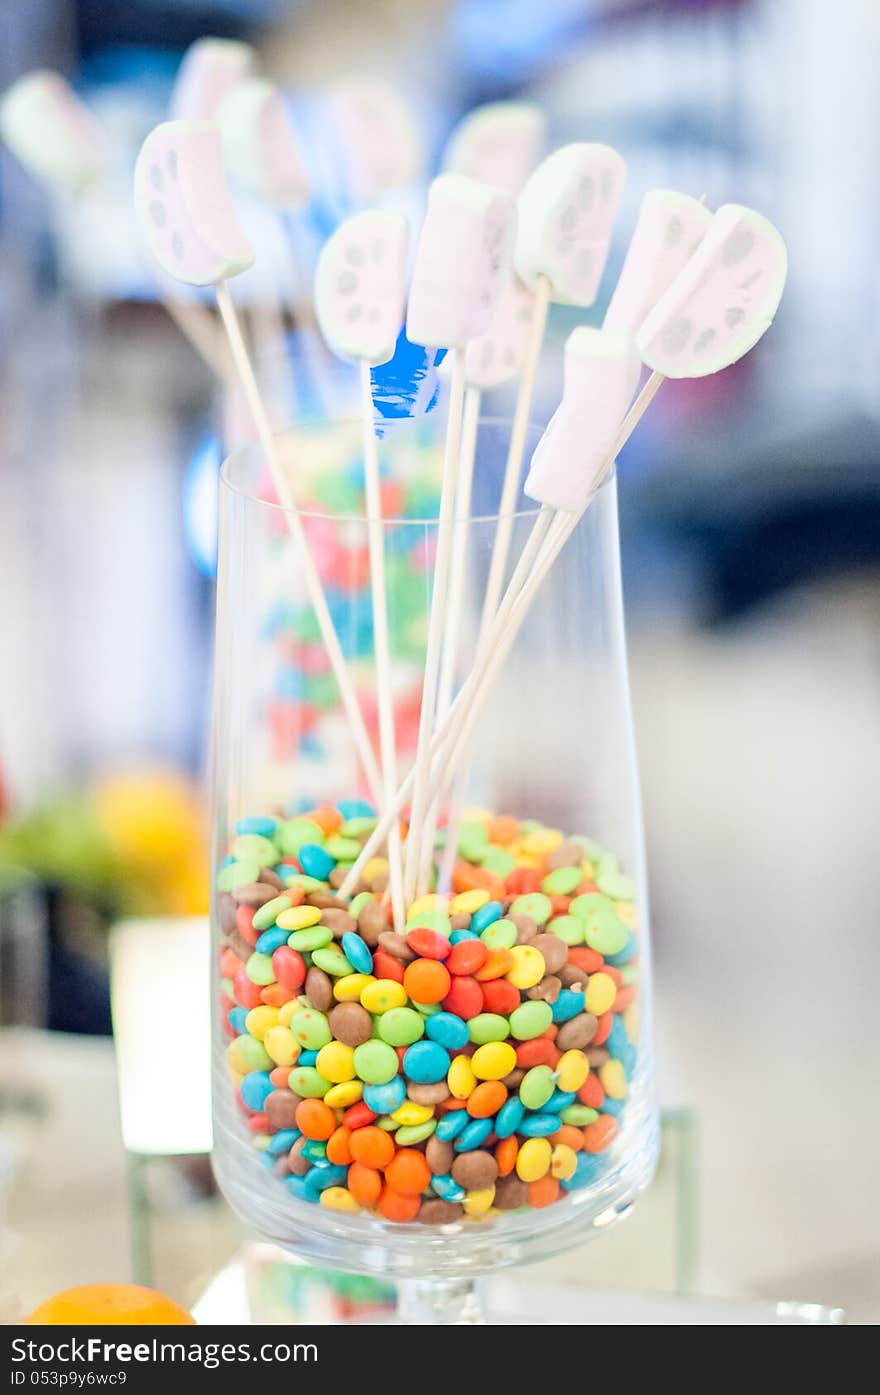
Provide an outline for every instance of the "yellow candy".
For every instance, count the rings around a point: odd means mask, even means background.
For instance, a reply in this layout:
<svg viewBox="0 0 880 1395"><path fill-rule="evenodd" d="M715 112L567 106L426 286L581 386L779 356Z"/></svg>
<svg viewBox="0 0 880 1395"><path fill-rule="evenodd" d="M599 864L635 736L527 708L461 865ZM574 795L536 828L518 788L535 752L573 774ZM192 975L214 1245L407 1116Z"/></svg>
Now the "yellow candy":
<svg viewBox="0 0 880 1395"><path fill-rule="evenodd" d="M389 872L389 864L386 858L379 857L375 857L367 861L362 870L362 879L368 883L381 875Z"/></svg>
<svg viewBox="0 0 880 1395"><path fill-rule="evenodd" d="M361 1005L369 1012L373 1014L381 1014L393 1008L405 1006L407 1002L407 995L403 985L394 980L384 979L376 979L365 986L362 990L360 996Z"/></svg>
<svg viewBox="0 0 880 1395"><path fill-rule="evenodd" d="M284 930L295 931L315 925L320 921L321 913L319 908L305 905L285 909L276 919L276 926Z"/></svg>
<svg viewBox="0 0 880 1395"><path fill-rule="evenodd" d="M639 1041L640 1027L640 1006L636 999L623 1011L622 1018L628 1039L633 1045Z"/></svg>
<svg viewBox="0 0 880 1395"><path fill-rule="evenodd" d="M538 867L540 863L543 859L538 855L522 851L516 855L516 865L520 868L534 869Z"/></svg>
<svg viewBox="0 0 880 1395"><path fill-rule="evenodd" d="M582 1051L578 1049L570 1049L561 1055L555 1067L558 1077L558 1088L567 1093L578 1091L585 1082L589 1074L590 1068L588 1060Z"/></svg>
<svg viewBox="0 0 880 1395"><path fill-rule="evenodd" d="M333 1211L354 1214L361 1210L360 1205L352 1193L342 1186L335 1186L326 1189L320 1193L320 1204Z"/></svg>
<svg viewBox="0 0 880 1395"><path fill-rule="evenodd" d="M273 1135L265 1134L253 1135L251 1141L252 1145L259 1151L266 1151Z"/></svg>
<svg viewBox="0 0 880 1395"><path fill-rule="evenodd" d="M278 1024L288 1028L293 1016L299 1009L301 1005L298 998L294 997L282 1006L278 1011Z"/></svg>
<svg viewBox="0 0 880 1395"><path fill-rule="evenodd" d="M333 1085L324 1097L324 1101L331 1109L346 1109L361 1100L363 1092L363 1083L359 1080L352 1080Z"/></svg>
<svg viewBox="0 0 880 1395"><path fill-rule="evenodd" d="M466 1215L472 1218L484 1217L492 1207L495 1196L495 1187L493 1185L487 1188L473 1191L466 1193L462 1203Z"/></svg>
<svg viewBox="0 0 880 1395"><path fill-rule="evenodd" d="M631 929L637 928L638 920L636 908L632 902L615 902L615 911L619 919Z"/></svg>
<svg viewBox="0 0 880 1395"><path fill-rule="evenodd" d="M528 944L512 946L509 952L513 961L512 967L505 976L518 989L523 990L533 987L543 979L546 972L545 961L540 951Z"/></svg>
<svg viewBox="0 0 880 1395"><path fill-rule="evenodd" d="M377 981L373 975L354 973L334 980L333 995L339 1002L358 1001L364 988Z"/></svg>
<svg viewBox="0 0 880 1395"><path fill-rule="evenodd" d="M302 1050L287 1026L277 1025L269 1029L264 1038L263 1044L266 1050L276 1065L281 1066L291 1066L296 1062Z"/></svg>
<svg viewBox="0 0 880 1395"><path fill-rule="evenodd" d="M279 1009L268 1005L263 1005L250 1010L247 1015L245 1023L247 1033L258 1040L263 1041L267 1032L279 1023Z"/></svg>
<svg viewBox="0 0 880 1395"><path fill-rule="evenodd" d="M449 902L449 914L472 914L484 905L488 903L490 899L489 892L483 889L476 888L457 895Z"/></svg>
<svg viewBox="0 0 880 1395"><path fill-rule="evenodd" d="M327 1044L319 1050L315 1064L319 1073L334 1084L346 1083L356 1078L353 1049L341 1042L334 1041Z"/></svg>
<svg viewBox="0 0 880 1395"><path fill-rule="evenodd" d="M574 1149L564 1144L559 1144L553 1149L550 1167L551 1175L560 1180L567 1180L574 1175L577 1165L577 1155Z"/></svg>
<svg viewBox="0 0 880 1395"><path fill-rule="evenodd" d="M585 1000L585 1007L588 1012L598 1016L611 1009L617 994L617 987L614 981L609 975L599 971L589 976Z"/></svg>
<svg viewBox="0 0 880 1395"><path fill-rule="evenodd" d="M621 1100L625 1098L627 1093L627 1083L625 1073L621 1061L609 1058L599 1070L599 1079L607 1095L616 1100Z"/></svg>
<svg viewBox="0 0 880 1395"><path fill-rule="evenodd" d="M447 898L436 894L428 894L414 900L407 911L407 922L411 921L417 916L426 912L436 912L445 913L448 905Z"/></svg>
<svg viewBox="0 0 880 1395"><path fill-rule="evenodd" d="M234 1089L237 1090L240 1086L245 1077L245 1075L235 1070L228 1060L226 1064L228 1077Z"/></svg>
<svg viewBox="0 0 880 1395"><path fill-rule="evenodd" d="M546 1137L528 1138L520 1147L516 1161L516 1171L521 1180L528 1182L540 1180L550 1170L553 1148Z"/></svg>
<svg viewBox="0 0 880 1395"><path fill-rule="evenodd" d="M516 1068L516 1051L508 1042L493 1042L479 1046L470 1061L472 1074L479 1080L501 1080Z"/></svg>
<svg viewBox="0 0 880 1395"><path fill-rule="evenodd" d="M487 825L493 820L494 816L493 812L481 807L473 807L462 810L462 821L469 822L480 822Z"/></svg>
<svg viewBox="0 0 880 1395"><path fill-rule="evenodd" d="M400 1126L416 1126L427 1122L434 1117L433 1108L418 1104L413 1101L407 1100L389 1116Z"/></svg>
<svg viewBox="0 0 880 1395"><path fill-rule="evenodd" d="M465 1056L457 1056L452 1060L447 1076L447 1083L452 1096L458 1099L466 1099L476 1087L476 1078L470 1059Z"/></svg>
<svg viewBox="0 0 880 1395"><path fill-rule="evenodd" d="M561 831L549 829L538 829L526 835L522 840L522 852L539 857L545 857L564 841L564 836Z"/></svg>

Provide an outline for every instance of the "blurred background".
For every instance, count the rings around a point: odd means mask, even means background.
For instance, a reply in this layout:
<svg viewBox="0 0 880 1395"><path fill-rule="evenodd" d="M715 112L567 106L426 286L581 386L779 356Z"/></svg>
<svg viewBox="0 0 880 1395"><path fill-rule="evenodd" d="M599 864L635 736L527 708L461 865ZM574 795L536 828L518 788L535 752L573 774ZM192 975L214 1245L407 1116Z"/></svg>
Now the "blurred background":
<svg viewBox="0 0 880 1395"><path fill-rule="evenodd" d="M807 1300L846 1308L851 1320L880 1320L880 1127L876 1112L880 769L880 341L875 250L880 236L879 8L868 0L329 0L34 0L4 10L0 90L35 66L61 70L100 120L112 155L105 176L87 198L52 196L0 148L0 629L0 1044L0 1281L0 1312L10 1317L66 1283L129 1275L130 1189L118 1121L109 1010L107 928L123 915L199 915L208 905L202 778L208 732L219 401L212 377L162 308L130 224L131 165L143 136L165 113L182 53L203 34L247 40L265 71L288 91L313 176L324 190L295 230L305 263L350 199L327 95L351 77L393 83L415 128L429 177L455 122L475 104L515 96L542 104L551 141L607 140L627 158L627 192L594 323L608 297L644 190L659 185L757 206L779 226L789 245L791 276L776 324L752 356L712 381L668 385L621 459L620 482L625 588L655 929L662 1102L695 1120L696 1290L720 1296ZM195 1160L160 1177L158 1210L166 1214L165 1286L188 1302L237 1241L219 1225L205 1170ZM536 417L546 421L559 393L559 346L578 315L554 310ZM636 1253L630 1277L635 1288L652 1266ZM422 179L397 200L418 209Z"/></svg>

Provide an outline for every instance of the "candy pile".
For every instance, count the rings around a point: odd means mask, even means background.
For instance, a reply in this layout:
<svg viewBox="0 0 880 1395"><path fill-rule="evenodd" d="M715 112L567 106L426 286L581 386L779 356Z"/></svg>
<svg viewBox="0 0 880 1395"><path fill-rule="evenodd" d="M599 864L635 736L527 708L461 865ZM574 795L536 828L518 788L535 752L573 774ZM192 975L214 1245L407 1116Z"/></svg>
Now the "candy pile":
<svg viewBox="0 0 880 1395"><path fill-rule="evenodd" d="M228 1069L255 1146L293 1196L339 1212L373 1211L389 1221L445 1224L464 1216L476 1221L523 1207L545 1207L596 1181L606 1169L636 1062L638 953L633 882L619 870L617 859L586 838L481 810L469 812L460 827L452 896L424 895L409 906L405 936L394 933L384 897L389 865L380 856L365 864L361 883L349 903L334 895L376 822L374 809L361 800L346 800L291 819L245 817L217 874L215 904L222 932L220 964Z"/></svg>

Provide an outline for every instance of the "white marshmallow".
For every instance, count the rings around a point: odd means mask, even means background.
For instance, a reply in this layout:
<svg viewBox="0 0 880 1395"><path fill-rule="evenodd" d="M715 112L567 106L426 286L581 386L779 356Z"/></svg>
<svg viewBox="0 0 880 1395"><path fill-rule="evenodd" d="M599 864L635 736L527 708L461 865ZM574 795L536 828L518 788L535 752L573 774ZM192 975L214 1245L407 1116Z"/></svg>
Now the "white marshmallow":
<svg viewBox="0 0 880 1395"><path fill-rule="evenodd" d="M524 489L527 496L546 506L578 513L586 506L598 475L611 450L638 383L641 365L631 337L602 329L579 327L572 332L565 345L563 398L534 451Z"/></svg>
<svg viewBox="0 0 880 1395"><path fill-rule="evenodd" d="M395 89L384 82L364 78L347 80L333 85L329 94L330 116L341 144L349 189L352 197L357 203L369 203L377 200L388 191L406 188L419 181L423 168L423 143L409 108Z"/></svg>
<svg viewBox="0 0 880 1395"><path fill-rule="evenodd" d="M445 150L442 163L443 170L478 178L493 184L514 196L518 193L539 161L545 140L546 122L543 111L538 105L527 102L495 102L478 107L465 116L454 129Z"/></svg>
<svg viewBox="0 0 880 1395"><path fill-rule="evenodd" d="M643 322L636 339L644 363L669 378L700 377L719 371L745 355L769 328L781 298L787 271L787 255L784 240L771 222L752 209L732 204L719 207L699 247Z"/></svg>
<svg viewBox="0 0 880 1395"><path fill-rule="evenodd" d="M0 132L15 156L32 175L51 188L68 193L78 193L95 183L105 171L108 154L99 124L60 74L40 69L24 75L6 91L0 103Z"/></svg>
<svg viewBox="0 0 880 1395"><path fill-rule="evenodd" d="M511 267L504 281L499 300L487 330L482 334L468 343L465 353L465 379L468 385L484 390L496 387L518 376L521 371L534 314L534 294L521 281Z"/></svg>
<svg viewBox="0 0 880 1395"><path fill-rule="evenodd" d="M309 186L296 134L290 122L283 94L275 85L263 78L251 78L233 88L221 102L217 116L222 132L224 158L232 178L244 189L278 208L302 208L309 200Z"/></svg>
<svg viewBox="0 0 880 1395"><path fill-rule="evenodd" d="M435 179L430 186L428 204L417 247L407 314L407 335L411 342L430 348L461 347L487 330L502 291L510 263L514 216L513 200L490 185L460 175L446 174Z"/></svg>
<svg viewBox="0 0 880 1395"><path fill-rule="evenodd" d="M648 191L644 197L622 269L603 322L606 329L631 334L637 333L647 315L682 269L703 238L712 220L712 214L700 201L685 194L665 189Z"/></svg>
<svg viewBox="0 0 880 1395"><path fill-rule="evenodd" d="M315 308L320 329L330 348L341 358L364 361L374 367L392 359L405 312L408 235L407 221L400 213L373 209L350 217L335 231L321 251L315 276Z"/></svg>
<svg viewBox="0 0 880 1395"><path fill-rule="evenodd" d="M223 166L220 130L213 122L163 122L152 131L142 146L135 168L134 183L135 210L152 253L163 270L176 279L192 285L214 284L247 269L254 261L253 249L239 226L231 202Z"/></svg>
<svg viewBox="0 0 880 1395"><path fill-rule="evenodd" d="M239 41L210 37L205 37L194 42L185 53L175 79L169 109L170 119L191 121L212 120L216 117L222 101L231 90L254 74L256 66L255 50L249 45Z"/></svg>
<svg viewBox="0 0 880 1395"><path fill-rule="evenodd" d="M534 287L538 276L545 276L551 284L551 298L556 302L588 306L595 300L608 253L611 235L625 180L625 164L619 153L607 145L580 143L563 146L545 159L528 179L517 201L518 226L514 254L515 267L526 285Z"/></svg>

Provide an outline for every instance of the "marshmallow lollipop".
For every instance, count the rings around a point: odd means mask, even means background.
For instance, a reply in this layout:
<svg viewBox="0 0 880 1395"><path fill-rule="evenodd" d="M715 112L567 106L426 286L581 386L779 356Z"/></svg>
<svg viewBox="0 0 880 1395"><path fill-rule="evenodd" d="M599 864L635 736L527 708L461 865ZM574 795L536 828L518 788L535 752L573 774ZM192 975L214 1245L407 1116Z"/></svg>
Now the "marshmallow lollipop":
<svg viewBox="0 0 880 1395"><path fill-rule="evenodd" d="M454 129L443 156L442 164L445 171L483 179L513 195L517 195L539 161L545 137L546 121L542 109L535 104L527 102L495 102L478 107L465 116Z"/></svg>
<svg viewBox="0 0 880 1395"><path fill-rule="evenodd" d="M297 508L293 490L285 473L226 279L248 268L254 257L236 220L224 174L220 130L213 122L164 122L148 136L137 159L134 181L135 209L153 254L166 272L191 285L213 284L240 384L258 432L259 439L303 567L309 595L349 721L354 741L374 797L381 802L381 777L320 580Z"/></svg>
<svg viewBox="0 0 880 1395"><path fill-rule="evenodd" d="M718 209L700 246L642 323L636 339L643 361L657 373L674 378L706 376L732 364L749 351L770 326L781 298L787 273L787 254L783 239L772 223L760 214L741 205L727 204Z"/></svg>
<svg viewBox="0 0 880 1395"><path fill-rule="evenodd" d="M170 102L170 116L176 120L211 120L215 118L224 99L231 90L251 77L255 70L255 52L251 46L239 41L208 37L196 41L187 49L177 73Z"/></svg>
<svg viewBox="0 0 880 1395"><path fill-rule="evenodd" d="M217 111L217 119L222 129L224 158L232 178L245 190L277 209L294 209L303 207L309 200L309 185L298 140L289 119L283 94L275 85L263 78L253 77L237 84L222 98Z"/></svg>
<svg viewBox="0 0 880 1395"><path fill-rule="evenodd" d="M409 187L421 177L423 163L422 141L409 109L396 90L384 82L363 78L353 78L335 84L329 92L330 117L342 147L350 195L356 203L368 203L378 200L387 192Z"/></svg>
<svg viewBox="0 0 880 1395"><path fill-rule="evenodd" d="M18 79L6 92L0 102L0 133L21 164L36 178L54 190L66 194L78 194L98 181L107 167L108 153L101 129L91 113L60 74L47 70L35 70Z"/></svg>
<svg viewBox="0 0 880 1395"><path fill-rule="evenodd" d="M686 194L664 189L648 191L643 199L637 224L603 322L604 328L635 335L650 311L683 268L702 240L712 220L712 215L702 202Z"/></svg>

